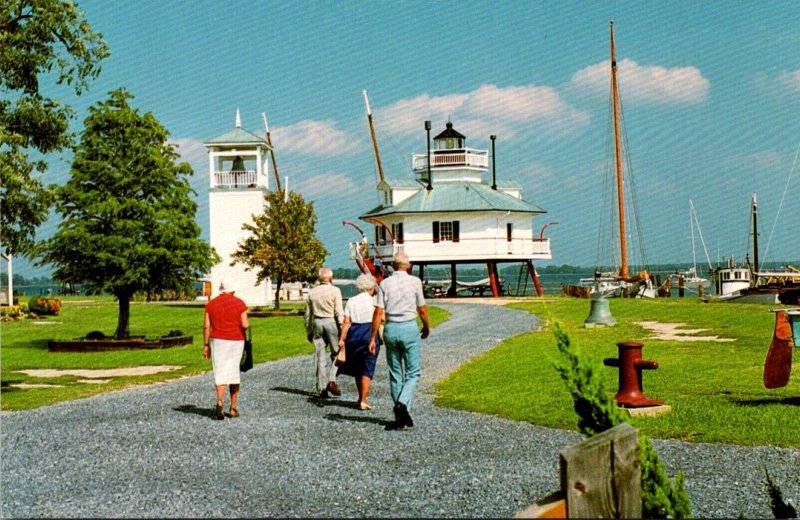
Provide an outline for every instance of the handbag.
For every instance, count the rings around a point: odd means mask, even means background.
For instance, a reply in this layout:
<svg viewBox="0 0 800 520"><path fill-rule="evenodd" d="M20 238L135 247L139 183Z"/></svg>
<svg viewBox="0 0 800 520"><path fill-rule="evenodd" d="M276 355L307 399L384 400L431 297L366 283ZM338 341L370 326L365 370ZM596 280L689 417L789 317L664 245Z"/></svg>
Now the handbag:
<svg viewBox="0 0 800 520"><path fill-rule="evenodd" d="M343 347L341 348L340 348L337 354L334 362L335 366L342 366L346 361L346 355L345 348Z"/></svg>
<svg viewBox="0 0 800 520"><path fill-rule="evenodd" d="M240 372L246 372L254 367L253 358L251 335L249 327L246 331L246 335L242 357L240 361Z"/></svg>

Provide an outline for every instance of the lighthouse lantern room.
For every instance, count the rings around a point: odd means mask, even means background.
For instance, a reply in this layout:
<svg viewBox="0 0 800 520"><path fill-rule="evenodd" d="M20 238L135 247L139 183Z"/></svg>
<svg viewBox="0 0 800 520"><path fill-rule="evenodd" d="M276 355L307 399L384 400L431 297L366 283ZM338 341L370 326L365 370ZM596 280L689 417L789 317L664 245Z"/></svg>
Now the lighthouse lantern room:
<svg viewBox="0 0 800 520"><path fill-rule="evenodd" d="M221 279L229 275L237 285L236 295L244 300L248 306L268 305L272 299L272 288L269 279L257 285L255 272L246 270L243 264L230 265L232 256L248 233L242 229L243 224L252 222L252 216L263 213L266 204L265 197L269 189L268 180L268 159L270 147L266 140L241 127L240 115L237 108L235 129L205 142L209 155L209 230L210 244L221 257L221 261L213 267L205 280L211 284L209 298L217 296Z"/></svg>

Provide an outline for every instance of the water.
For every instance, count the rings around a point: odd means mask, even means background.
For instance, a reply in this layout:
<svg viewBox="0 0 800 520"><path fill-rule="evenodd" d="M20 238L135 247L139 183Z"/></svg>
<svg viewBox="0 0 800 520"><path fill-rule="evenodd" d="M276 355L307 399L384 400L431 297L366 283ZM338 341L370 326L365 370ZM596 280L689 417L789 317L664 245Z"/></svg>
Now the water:
<svg viewBox="0 0 800 520"><path fill-rule="evenodd" d="M556 295L561 294L563 284L577 285L580 278L592 277L592 273L555 274L539 274L539 280L544 294ZM524 276L521 281L517 275L501 275L504 294L532 296L536 294L535 286L529 276L527 276L527 286ZM358 294L353 281L339 279L333 283L341 289L344 300ZM486 274L460 274L458 276L458 281L465 282L474 282L487 278ZM440 281L449 285L449 279L426 277L429 282Z"/></svg>

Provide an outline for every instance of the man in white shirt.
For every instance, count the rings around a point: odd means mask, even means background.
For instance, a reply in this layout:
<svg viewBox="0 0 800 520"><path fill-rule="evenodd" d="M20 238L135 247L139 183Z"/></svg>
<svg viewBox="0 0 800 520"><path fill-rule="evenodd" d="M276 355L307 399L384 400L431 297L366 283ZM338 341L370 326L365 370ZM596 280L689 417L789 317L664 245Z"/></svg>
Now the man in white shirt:
<svg viewBox="0 0 800 520"><path fill-rule="evenodd" d="M397 252L393 260L394 272L390 277L384 278L379 287L372 325L369 349L374 355L376 338L380 325L385 315L386 321L383 334L390 374L390 391L394 406L395 420L386 426L386 430L396 430L415 425L409 413L412 399L421 374L420 357L421 339L427 338L430 331L428 313L420 279L408 274L411 264L405 252ZM417 323L417 316L422 322L421 333Z"/></svg>
<svg viewBox="0 0 800 520"><path fill-rule="evenodd" d="M339 368L334 365L334 360L338 352L338 338L343 316L341 291L336 287L332 285L333 273L329 267L322 267L319 272L320 284L309 291L304 321L307 333L307 339L314 344L315 352L316 380L316 389L322 398L328 398L330 393L338 397L342 393L336 383L336 375ZM325 355L327 349L330 355Z"/></svg>

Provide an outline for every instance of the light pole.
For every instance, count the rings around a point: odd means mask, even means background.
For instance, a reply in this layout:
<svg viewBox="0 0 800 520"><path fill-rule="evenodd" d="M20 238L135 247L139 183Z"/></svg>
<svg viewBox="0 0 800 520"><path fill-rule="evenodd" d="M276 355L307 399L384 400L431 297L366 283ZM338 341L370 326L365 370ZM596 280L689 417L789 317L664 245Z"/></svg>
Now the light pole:
<svg viewBox="0 0 800 520"><path fill-rule="evenodd" d="M430 119L425 121L425 126L427 138L427 185L426 189L429 191L432 190L431 168L430 137L431 123Z"/></svg>

